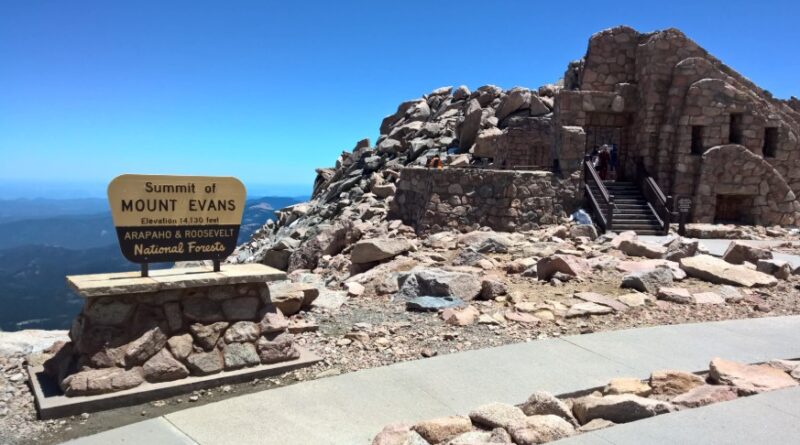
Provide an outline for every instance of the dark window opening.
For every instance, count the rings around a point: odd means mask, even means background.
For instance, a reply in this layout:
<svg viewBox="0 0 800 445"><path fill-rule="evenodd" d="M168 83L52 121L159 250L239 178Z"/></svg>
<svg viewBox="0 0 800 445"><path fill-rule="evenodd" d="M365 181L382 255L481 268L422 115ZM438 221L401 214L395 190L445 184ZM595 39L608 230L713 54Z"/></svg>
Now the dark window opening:
<svg viewBox="0 0 800 445"><path fill-rule="evenodd" d="M764 157L774 157L776 156L778 141L778 127L765 127L764 138L763 153Z"/></svg>
<svg viewBox="0 0 800 445"><path fill-rule="evenodd" d="M716 202L714 224L741 224L750 225L754 224L754 220L751 211L754 205L754 200L753 196L739 195L716 195Z"/></svg>
<svg viewBox="0 0 800 445"><path fill-rule="evenodd" d="M703 140L704 126L691 126L691 153L694 155L702 155L704 151Z"/></svg>
<svg viewBox="0 0 800 445"><path fill-rule="evenodd" d="M742 144L742 121L743 115L740 113L734 113L730 115L729 139L729 143L734 144Z"/></svg>

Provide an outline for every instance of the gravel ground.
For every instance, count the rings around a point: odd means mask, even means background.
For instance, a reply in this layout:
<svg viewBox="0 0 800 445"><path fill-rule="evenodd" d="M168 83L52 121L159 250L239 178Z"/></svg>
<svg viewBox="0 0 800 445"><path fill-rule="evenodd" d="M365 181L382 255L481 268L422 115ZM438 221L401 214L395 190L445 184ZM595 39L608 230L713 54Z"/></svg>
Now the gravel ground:
<svg viewBox="0 0 800 445"><path fill-rule="evenodd" d="M320 355L324 360L313 366L275 377L222 387L134 406L50 421L37 421L32 397L27 385L21 356L0 358L0 444L52 444L165 414L185 408L244 394L313 379L438 355L560 336L670 324L800 314L799 279L795 277L767 290L740 290L745 297L740 302L717 305L686 305L659 301L619 313L589 317L561 318L530 325L504 320L502 314L520 301L561 303L567 306L580 301L573 297L574 292L589 291L614 296L630 292L618 287L623 274L612 269L598 272L582 280L573 280L557 285L522 276L496 272L508 283L509 295L490 301L471 302L483 314L494 315L494 321L463 326L446 325L438 313L407 312L402 302L392 301L389 295L376 295L372 286L363 296L350 298L336 313L305 312L293 317L295 321L304 321L318 326L318 330L297 334L298 343ZM690 278L675 284L695 291L713 290L719 286ZM499 265L512 259L506 255L490 255ZM625 256L613 250L609 255ZM452 257L452 250L444 257Z"/></svg>

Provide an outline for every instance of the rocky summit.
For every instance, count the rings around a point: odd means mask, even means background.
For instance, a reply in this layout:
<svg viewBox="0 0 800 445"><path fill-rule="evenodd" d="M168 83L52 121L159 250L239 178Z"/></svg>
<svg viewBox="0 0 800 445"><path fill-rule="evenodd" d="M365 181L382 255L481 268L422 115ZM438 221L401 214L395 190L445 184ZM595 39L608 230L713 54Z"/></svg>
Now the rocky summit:
<svg viewBox="0 0 800 445"><path fill-rule="evenodd" d="M445 86L403 103L380 123L378 140L362 139L340 154L330 166L318 169L310 200L282 208L227 259L226 267L256 267L255 262L282 270L276 281L175 289L169 301L139 291L120 299L94 295L66 337L53 346L0 340L0 429L20 431L35 423L33 402L24 386L26 364L42 364L69 397L92 396L187 379L206 379L263 365L289 364L306 349L322 358L317 364L274 377L154 402L140 412L237 391L254 391L363 369L499 345L645 326L800 314L800 231L794 227L800 220L800 108L797 101L781 101L728 67L676 29L643 33L622 25L592 35L585 56L567 66L562 79L537 87ZM564 397L537 390L523 404L485 403L470 411L408 424L391 424L375 437L375 444L543 443L615 425L797 385L800 367L791 359L768 364L742 364L714 358L706 376L675 370L654 370L649 379L615 378L600 390ZM77 426L76 422L47 428L57 432ZM604 153L615 157L610 170L603 166Z"/></svg>
<svg viewBox="0 0 800 445"><path fill-rule="evenodd" d="M734 71L675 28L645 34L621 25L592 35L584 58L570 64L561 80L535 88L485 85L472 90L465 86L442 87L402 104L380 123L380 136L374 144L366 138L340 154L332 167L318 168L310 201L284 208L233 255L231 262L260 262L288 271L319 268L340 270L341 279L414 249L413 236L451 230L467 232L487 227L496 231L523 232L556 225L583 206L600 230L632 230L642 234L667 234L679 208L667 197L684 196L688 222L706 224L692 229L700 236L716 233L715 223L791 225L800 220L800 182L792 172L800 166L800 115L795 102L779 100ZM619 248L631 256L677 260L694 254L696 245L670 246L624 240ZM771 259L751 248L734 245L724 256L731 264ZM598 152L613 150L610 172L598 164ZM596 238L596 230L573 228L573 235ZM763 270L780 266L764 263Z"/></svg>

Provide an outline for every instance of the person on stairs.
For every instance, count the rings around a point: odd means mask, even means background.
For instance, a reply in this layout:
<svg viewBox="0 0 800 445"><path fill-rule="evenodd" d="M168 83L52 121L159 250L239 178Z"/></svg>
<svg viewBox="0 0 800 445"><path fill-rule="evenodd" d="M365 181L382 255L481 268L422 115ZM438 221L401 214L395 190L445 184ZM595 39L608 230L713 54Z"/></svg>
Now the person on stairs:
<svg viewBox="0 0 800 445"><path fill-rule="evenodd" d="M597 170L601 180L605 180L608 178L608 174L610 163L610 159L611 157L607 145L603 145L600 150L598 156Z"/></svg>

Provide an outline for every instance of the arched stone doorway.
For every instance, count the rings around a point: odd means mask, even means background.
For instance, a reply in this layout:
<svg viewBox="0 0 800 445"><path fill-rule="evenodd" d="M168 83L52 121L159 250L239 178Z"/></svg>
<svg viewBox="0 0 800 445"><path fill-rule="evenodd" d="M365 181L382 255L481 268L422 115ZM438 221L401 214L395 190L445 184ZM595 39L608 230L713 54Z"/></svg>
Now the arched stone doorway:
<svg viewBox="0 0 800 445"><path fill-rule="evenodd" d="M732 144L712 147L703 154L699 178L696 189L693 216L695 221L710 223L716 222L767 225L795 225L800 219L800 203L781 175L767 162L741 145Z"/></svg>

